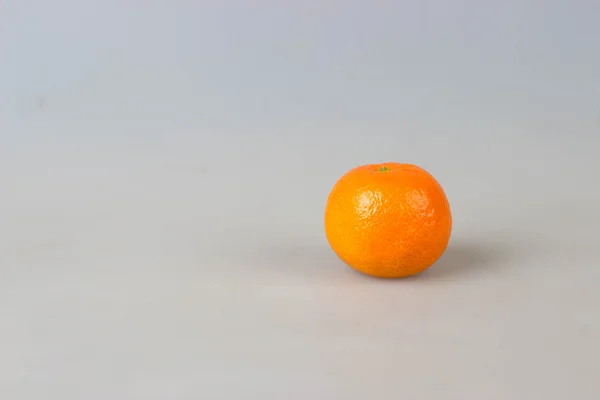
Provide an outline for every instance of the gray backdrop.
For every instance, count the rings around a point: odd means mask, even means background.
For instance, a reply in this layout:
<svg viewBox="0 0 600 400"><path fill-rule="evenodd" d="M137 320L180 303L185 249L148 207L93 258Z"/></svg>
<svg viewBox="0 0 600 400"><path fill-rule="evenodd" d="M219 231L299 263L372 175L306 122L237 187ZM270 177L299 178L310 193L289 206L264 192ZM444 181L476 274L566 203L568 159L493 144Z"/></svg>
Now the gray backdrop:
<svg viewBox="0 0 600 400"><path fill-rule="evenodd" d="M591 1L297 1L3 0L0 11L0 397L7 400L206 399L598 399L600 244L599 238L600 6ZM383 161L410 162L430 170L445 188L453 209L454 228L450 246L440 261L417 279L382 281L360 275L338 261L325 240L322 223L325 200L336 178L355 165Z"/></svg>

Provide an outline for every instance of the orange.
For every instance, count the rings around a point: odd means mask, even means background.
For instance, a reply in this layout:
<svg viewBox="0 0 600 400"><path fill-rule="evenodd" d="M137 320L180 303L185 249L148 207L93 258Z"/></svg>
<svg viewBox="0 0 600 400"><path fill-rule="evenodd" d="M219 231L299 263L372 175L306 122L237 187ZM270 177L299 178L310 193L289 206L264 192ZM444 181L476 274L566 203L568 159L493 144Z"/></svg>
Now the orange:
<svg viewBox="0 0 600 400"><path fill-rule="evenodd" d="M350 170L335 183L327 199L324 218L325 233L331 248L344 263L365 274L382 278L401 278L418 274L430 267L441 257L448 245L451 236L452 222L450 206L443 188L431 174L418 165L391 163L363 165Z"/></svg>

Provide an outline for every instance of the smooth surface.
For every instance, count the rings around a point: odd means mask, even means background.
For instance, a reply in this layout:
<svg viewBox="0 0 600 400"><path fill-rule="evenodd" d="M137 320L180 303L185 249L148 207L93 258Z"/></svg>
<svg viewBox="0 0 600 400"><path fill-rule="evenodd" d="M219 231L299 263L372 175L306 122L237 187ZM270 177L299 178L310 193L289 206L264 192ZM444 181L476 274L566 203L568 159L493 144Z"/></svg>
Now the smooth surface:
<svg viewBox="0 0 600 400"><path fill-rule="evenodd" d="M583 2L422 2L423 6L367 2L309 1L296 4L229 2L53 1L4 0L0 10L0 398L9 400L242 399L444 399L448 400L563 399L599 399L600 273L599 49L598 6ZM453 209L454 231L448 251L434 267L416 279L387 281L365 278L337 261L323 235L323 209L329 189L341 174L355 165L388 160L419 164L435 175L445 189Z"/></svg>

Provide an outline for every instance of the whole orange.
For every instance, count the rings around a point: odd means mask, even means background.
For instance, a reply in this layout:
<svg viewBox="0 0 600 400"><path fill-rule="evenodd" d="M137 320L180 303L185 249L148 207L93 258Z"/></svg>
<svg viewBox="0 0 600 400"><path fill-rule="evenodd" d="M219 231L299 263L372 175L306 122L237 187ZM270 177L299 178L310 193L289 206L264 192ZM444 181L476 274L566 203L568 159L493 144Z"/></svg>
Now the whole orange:
<svg viewBox="0 0 600 400"><path fill-rule="evenodd" d="M353 268L367 275L384 278L403 278L420 273L434 264L444 252L449 242L452 228L452 220L450 206L443 188L433 176L422 168L414 164L388 163L363 165L350 170L337 181L331 191L327 200L324 219L326 237L331 247L340 259Z"/></svg>

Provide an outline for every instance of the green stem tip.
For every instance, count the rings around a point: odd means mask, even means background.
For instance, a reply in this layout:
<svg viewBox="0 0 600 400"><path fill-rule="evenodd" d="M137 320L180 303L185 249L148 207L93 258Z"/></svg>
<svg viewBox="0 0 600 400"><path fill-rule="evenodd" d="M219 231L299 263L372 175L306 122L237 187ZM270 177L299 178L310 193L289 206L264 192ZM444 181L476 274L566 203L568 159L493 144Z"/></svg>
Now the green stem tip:
<svg viewBox="0 0 600 400"><path fill-rule="evenodd" d="M387 167L384 166L380 168L379 171L381 172L385 172L390 171Z"/></svg>

